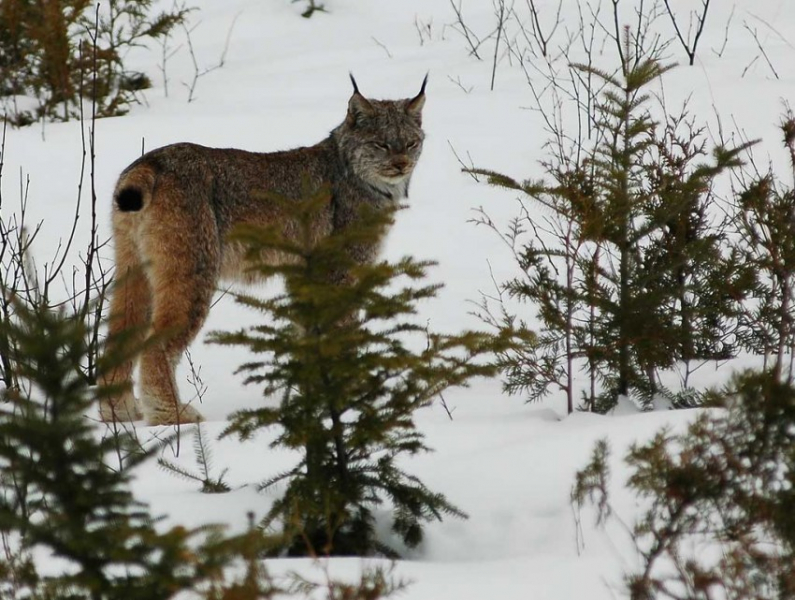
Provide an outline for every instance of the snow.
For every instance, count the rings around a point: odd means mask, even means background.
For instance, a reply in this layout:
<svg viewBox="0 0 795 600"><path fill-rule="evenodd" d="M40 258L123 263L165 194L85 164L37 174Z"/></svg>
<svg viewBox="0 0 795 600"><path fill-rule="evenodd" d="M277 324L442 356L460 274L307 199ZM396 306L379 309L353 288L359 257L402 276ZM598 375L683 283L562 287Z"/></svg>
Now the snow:
<svg viewBox="0 0 795 600"><path fill-rule="evenodd" d="M446 285L437 299L422 306L421 316L434 330L453 332L479 324L470 313L481 294L513 273L509 253L492 233L469 222L481 205L501 224L516 211L515 194L485 186L462 173L456 153L468 164L499 170L521 179L542 175L538 164L547 135L522 71L503 56L497 68L495 90L490 92L492 40L484 44L484 61L469 57L465 39L450 26L456 21L448 0L325 0L328 12L301 19L302 3L254 0L196 1L191 37L200 71L217 64L229 39L224 65L197 78L192 103L187 101L194 70L182 32L170 41L176 52L167 64L168 96L159 67L160 48L134 50L127 57L129 67L147 72L155 84L127 116L96 122L96 188L100 203L100 239L109 236L110 195L117 174L145 149L180 141L266 151L316 143L345 116L352 72L365 96L389 98L414 96L426 72L430 73L424 119L427 141L412 184L409 209L401 213L384 250L386 257L412 256L439 261L429 277ZM698 411L638 412L625 404L612 416L566 415L561 393L533 406L501 393L499 381L490 380L445 394L453 419L437 404L419 413L417 423L435 452L412 459L405 467L470 515L427 525L425 542L396 563L395 575L412 581L404 597L433 600L460 598L550 599L623 597L622 579L638 562L627 532L617 525L598 530L589 511L577 522L568 498L576 470L585 465L595 441L607 437L613 449L614 508L624 523L631 523L642 507L622 486L628 472L619 459L631 443L646 440L664 425L681 431ZM715 136L720 122L724 134L764 140L755 153L760 164L783 164L777 126L784 101L795 94L795 4L790 0L741 0L712 4L694 67L681 66L664 77L664 94L671 113L685 100ZM70 122L7 131L2 183L5 212L17 203L28 176L29 224L45 219L35 250L39 266L51 257L71 221L77 196L82 147L80 123ZM227 523L234 532L245 528L248 511L264 515L273 497L255 491L256 483L292 464L289 453L268 448L269 432L246 442L225 439L212 443L216 473L228 467L227 480L235 490L226 495L200 495L197 484L177 479L151 464L141 469L134 491L170 524ZM190 350L207 388L201 407L209 437L217 437L229 412L263 402L257 389L244 387L232 371L246 359L243 350L204 345L201 335ZM213 310L204 331L242 327L256 317L223 298ZM491 1L463 0L465 19L480 36L488 35L496 22ZM751 359L706 366L695 374L699 385L725 383L735 368L753 364ZM310 560L271 560L274 574L293 570L317 577L318 569ZM370 560L330 559L331 574L353 578ZM194 468L188 427L178 457L168 448L166 458ZM562 22L577 26L577 2L563 0ZM178 373L184 400L195 396L184 361ZM556 0L541 1L543 23L553 24ZM138 424L137 433L143 440L171 432ZM666 14L653 24L666 38L674 35ZM684 65L686 56L675 40L667 54ZM622 19L634 22L633 2L622 3ZM611 46L596 59L614 66ZM84 205L78 239L85 239L87 210ZM686 12L692 1L673 1L674 9ZM760 55L753 29L773 68Z"/></svg>

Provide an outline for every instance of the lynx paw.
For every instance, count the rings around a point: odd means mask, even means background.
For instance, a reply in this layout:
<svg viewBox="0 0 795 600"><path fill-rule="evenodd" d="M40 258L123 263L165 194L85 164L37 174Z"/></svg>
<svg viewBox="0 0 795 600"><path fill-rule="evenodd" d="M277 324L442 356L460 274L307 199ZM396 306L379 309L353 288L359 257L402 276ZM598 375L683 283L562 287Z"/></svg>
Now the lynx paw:
<svg viewBox="0 0 795 600"><path fill-rule="evenodd" d="M166 408L162 407L147 411L147 423L152 426L159 425L175 425L193 423L199 422L204 420L200 412L189 405L178 404L180 405Z"/></svg>
<svg viewBox="0 0 795 600"><path fill-rule="evenodd" d="M141 420L143 415L133 394L126 394L114 400L102 399L100 402L99 412L101 421L106 422L128 422Z"/></svg>

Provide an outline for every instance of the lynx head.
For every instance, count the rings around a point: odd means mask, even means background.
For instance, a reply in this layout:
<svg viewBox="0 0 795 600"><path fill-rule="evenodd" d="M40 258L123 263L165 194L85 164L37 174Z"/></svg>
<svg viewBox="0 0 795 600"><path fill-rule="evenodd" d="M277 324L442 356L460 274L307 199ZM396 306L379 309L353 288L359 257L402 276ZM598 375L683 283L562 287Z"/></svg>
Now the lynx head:
<svg viewBox="0 0 795 600"><path fill-rule="evenodd" d="M354 79L351 75L354 91L349 101L346 120L333 131L344 159L355 174L368 185L395 200L406 196L410 178L421 152L424 136L421 126L421 114L425 99L426 74L419 93L414 98L397 100L375 100L365 98L359 91Z"/></svg>

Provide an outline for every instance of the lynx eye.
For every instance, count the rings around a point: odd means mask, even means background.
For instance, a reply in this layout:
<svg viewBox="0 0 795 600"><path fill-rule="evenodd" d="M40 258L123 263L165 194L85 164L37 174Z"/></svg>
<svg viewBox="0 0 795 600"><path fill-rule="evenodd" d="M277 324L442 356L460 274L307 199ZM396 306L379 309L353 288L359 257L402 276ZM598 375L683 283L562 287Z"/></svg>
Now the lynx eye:
<svg viewBox="0 0 795 600"><path fill-rule="evenodd" d="M412 150L417 148L419 144L419 142L415 140L408 143L406 147L408 148L406 149Z"/></svg>
<svg viewBox="0 0 795 600"><path fill-rule="evenodd" d="M377 149L381 151L388 152L390 149L388 145L388 144L380 142L370 142L369 145L373 148Z"/></svg>

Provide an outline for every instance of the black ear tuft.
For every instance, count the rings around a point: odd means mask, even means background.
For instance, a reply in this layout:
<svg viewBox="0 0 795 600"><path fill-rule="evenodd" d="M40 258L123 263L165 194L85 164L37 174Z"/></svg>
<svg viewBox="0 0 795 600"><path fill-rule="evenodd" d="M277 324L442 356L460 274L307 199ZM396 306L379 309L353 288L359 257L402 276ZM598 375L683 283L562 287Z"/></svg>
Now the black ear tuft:
<svg viewBox="0 0 795 600"><path fill-rule="evenodd" d="M350 71L349 74L354 90L354 94L360 94L357 84L353 75Z"/></svg>
<svg viewBox="0 0 795 600"><path fill-rule="evenodd" d="M426 86L428 80L429 72L426 72L426 74L421 85L421 89L418 95L419 96L424 95Z"/></svg>
<svg viewBox="0 0 795 600"><path fill-rule="evenodd" d="M421 112L425 102L425 90L428 79L428 74L426 73L421 86L420 92L406 104L406 108L407 112L421 122Z"/></svg>
<svg viewBox="0 0 795 600"><path fill-rule="evenodd" d="M119 210L123 212L133 212L140 211L143 206L143 194L139 189L132 187L125 187L116 195L116 204Z"/></svg>
<svg viewBox="0 0 795 600"><path fill-rule="evenodd" d="M351 81L353 85L354 91L349 101L348 108L348 112L346 120L349 126L354 127L360 122L362 118L373 113L373 105L359 92L357 84L351 72L349 73Z"/></svg>

